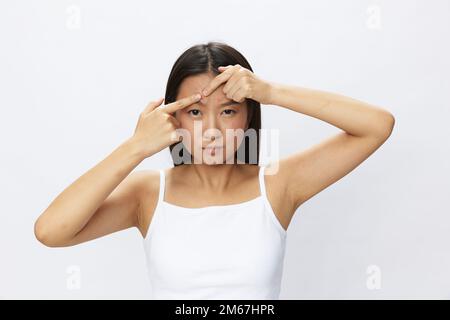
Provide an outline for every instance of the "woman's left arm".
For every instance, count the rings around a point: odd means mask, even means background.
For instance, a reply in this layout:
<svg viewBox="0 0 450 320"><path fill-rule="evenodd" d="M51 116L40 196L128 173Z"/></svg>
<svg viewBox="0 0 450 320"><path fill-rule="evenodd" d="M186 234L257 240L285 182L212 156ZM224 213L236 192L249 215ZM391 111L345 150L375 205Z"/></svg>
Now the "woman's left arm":
<svg viewBox="0 0 450 320"><path fill-rule="evenodd" d="M281 159L275 163L273 179L277 191L288 204L291 210L287 210L286 216L280 217L283 221L290 221L297 208L303 203L350 172L366 159L385 142L392 132L395 121L394 116L386 110L339 94L270 82L261 79L251 71L239 65L231 65L218 67L220 73L208 84L202 94L206 96L225 83L223 90L227 97L238 102L243 102L247 97L263 104L277 105L319 119L343 130L343 131L311 147Z"/></svg>
<svg viewBox="0 0 450 320"><path fill-rule="evenodd" d="M309 148L280 159L278 163L277 180L284 182L284 189L292 204L295 211L300 205L330 185L342 178L365 160L387 140L393 130L395 119L391 113L384 109L338 94L282 84L269 83L270 91L267 103L276 105L319 119L343 130L343 131Z"/></svg>

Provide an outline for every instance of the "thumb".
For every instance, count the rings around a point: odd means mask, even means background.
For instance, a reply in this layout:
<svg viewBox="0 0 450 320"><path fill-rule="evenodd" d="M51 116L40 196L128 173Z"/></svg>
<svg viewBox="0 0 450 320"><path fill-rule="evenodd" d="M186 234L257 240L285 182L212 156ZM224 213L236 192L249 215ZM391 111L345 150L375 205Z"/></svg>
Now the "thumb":
<svg viewBox="0 0 450 320"><path fill-rule="evenodd" d="M182 126L181 125L180 121L173 116L174 115L169 114L169 121L171 121L175 126L176 127L178 128Z"/></svg>

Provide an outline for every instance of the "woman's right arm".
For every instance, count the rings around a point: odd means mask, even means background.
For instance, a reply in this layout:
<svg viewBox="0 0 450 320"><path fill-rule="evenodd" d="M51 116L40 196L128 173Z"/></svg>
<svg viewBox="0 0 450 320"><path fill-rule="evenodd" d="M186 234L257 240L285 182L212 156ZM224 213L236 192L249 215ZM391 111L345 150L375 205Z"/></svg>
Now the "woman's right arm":
<svg viewBox="0 0 450 320"><path fill-rule="evenodd" d="M59 247L70 246L93 239L134 226L139 228L139 221L141 204L140 197L143 191L143 185L147 182L145 173L139 171L129 174L142 160L158 152L168 146L181 140L176 131L180 124L170 113L196 102L196 98L192 96L167 105L163 108L156 108L162 103L163 99L150 103L141 114L133 136L118 146L111 154L85 173L60 193L35 222L34 230L36 238L42 243L50 247Z"/></svg>
<svg viewBox="0 0 450 320"><path fill-rule="evenodd" d="M139 204L138 199L140 178L142 174L138 172L128 175L143 159L142 153L134 140L130 139L123 143L108 156L76 180L59 194L37 220L35 224L35 234L37 239L44 244L51 247L70 246L136 225L135 219Z"/></svg>

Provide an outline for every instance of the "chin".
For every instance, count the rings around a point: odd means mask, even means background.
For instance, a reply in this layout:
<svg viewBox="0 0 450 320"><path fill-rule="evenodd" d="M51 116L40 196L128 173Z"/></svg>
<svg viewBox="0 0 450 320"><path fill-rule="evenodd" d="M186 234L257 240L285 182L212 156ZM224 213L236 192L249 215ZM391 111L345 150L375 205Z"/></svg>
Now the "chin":
<svg viewBox="0 0 450 320"><path fill-rule="evenodd" d="M217 155L214 156L206 155L199 159L194 160L199 162L193 162L195 163L209 165L216 165L233 164L233 158L232 155L228 161L232 161L229 163L227 163L227 158L223 156Z"/></svg>

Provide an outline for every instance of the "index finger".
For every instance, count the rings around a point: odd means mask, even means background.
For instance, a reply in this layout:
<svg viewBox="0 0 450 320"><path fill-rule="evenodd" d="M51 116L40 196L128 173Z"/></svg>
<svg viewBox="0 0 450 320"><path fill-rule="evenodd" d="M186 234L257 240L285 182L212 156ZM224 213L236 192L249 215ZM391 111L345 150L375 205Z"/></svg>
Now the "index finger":
<svg viewBox="0 0 450 320"><path fill-rule="evenodd" d="M201 99L201 95L197 93L188 97L181 99L167 105L163 108L161 109L168 113L173 113L178 110L182 109L200 100Z"/></svg>
<svg viewBox="0 0 450 320"><path fill-rule="evenodd" d="M203 91L203 96L207 96L220 86L223 83L227 81L231 76L233 72L233 71L230 67L229 69L218 75L209 83Z"/></svg>

